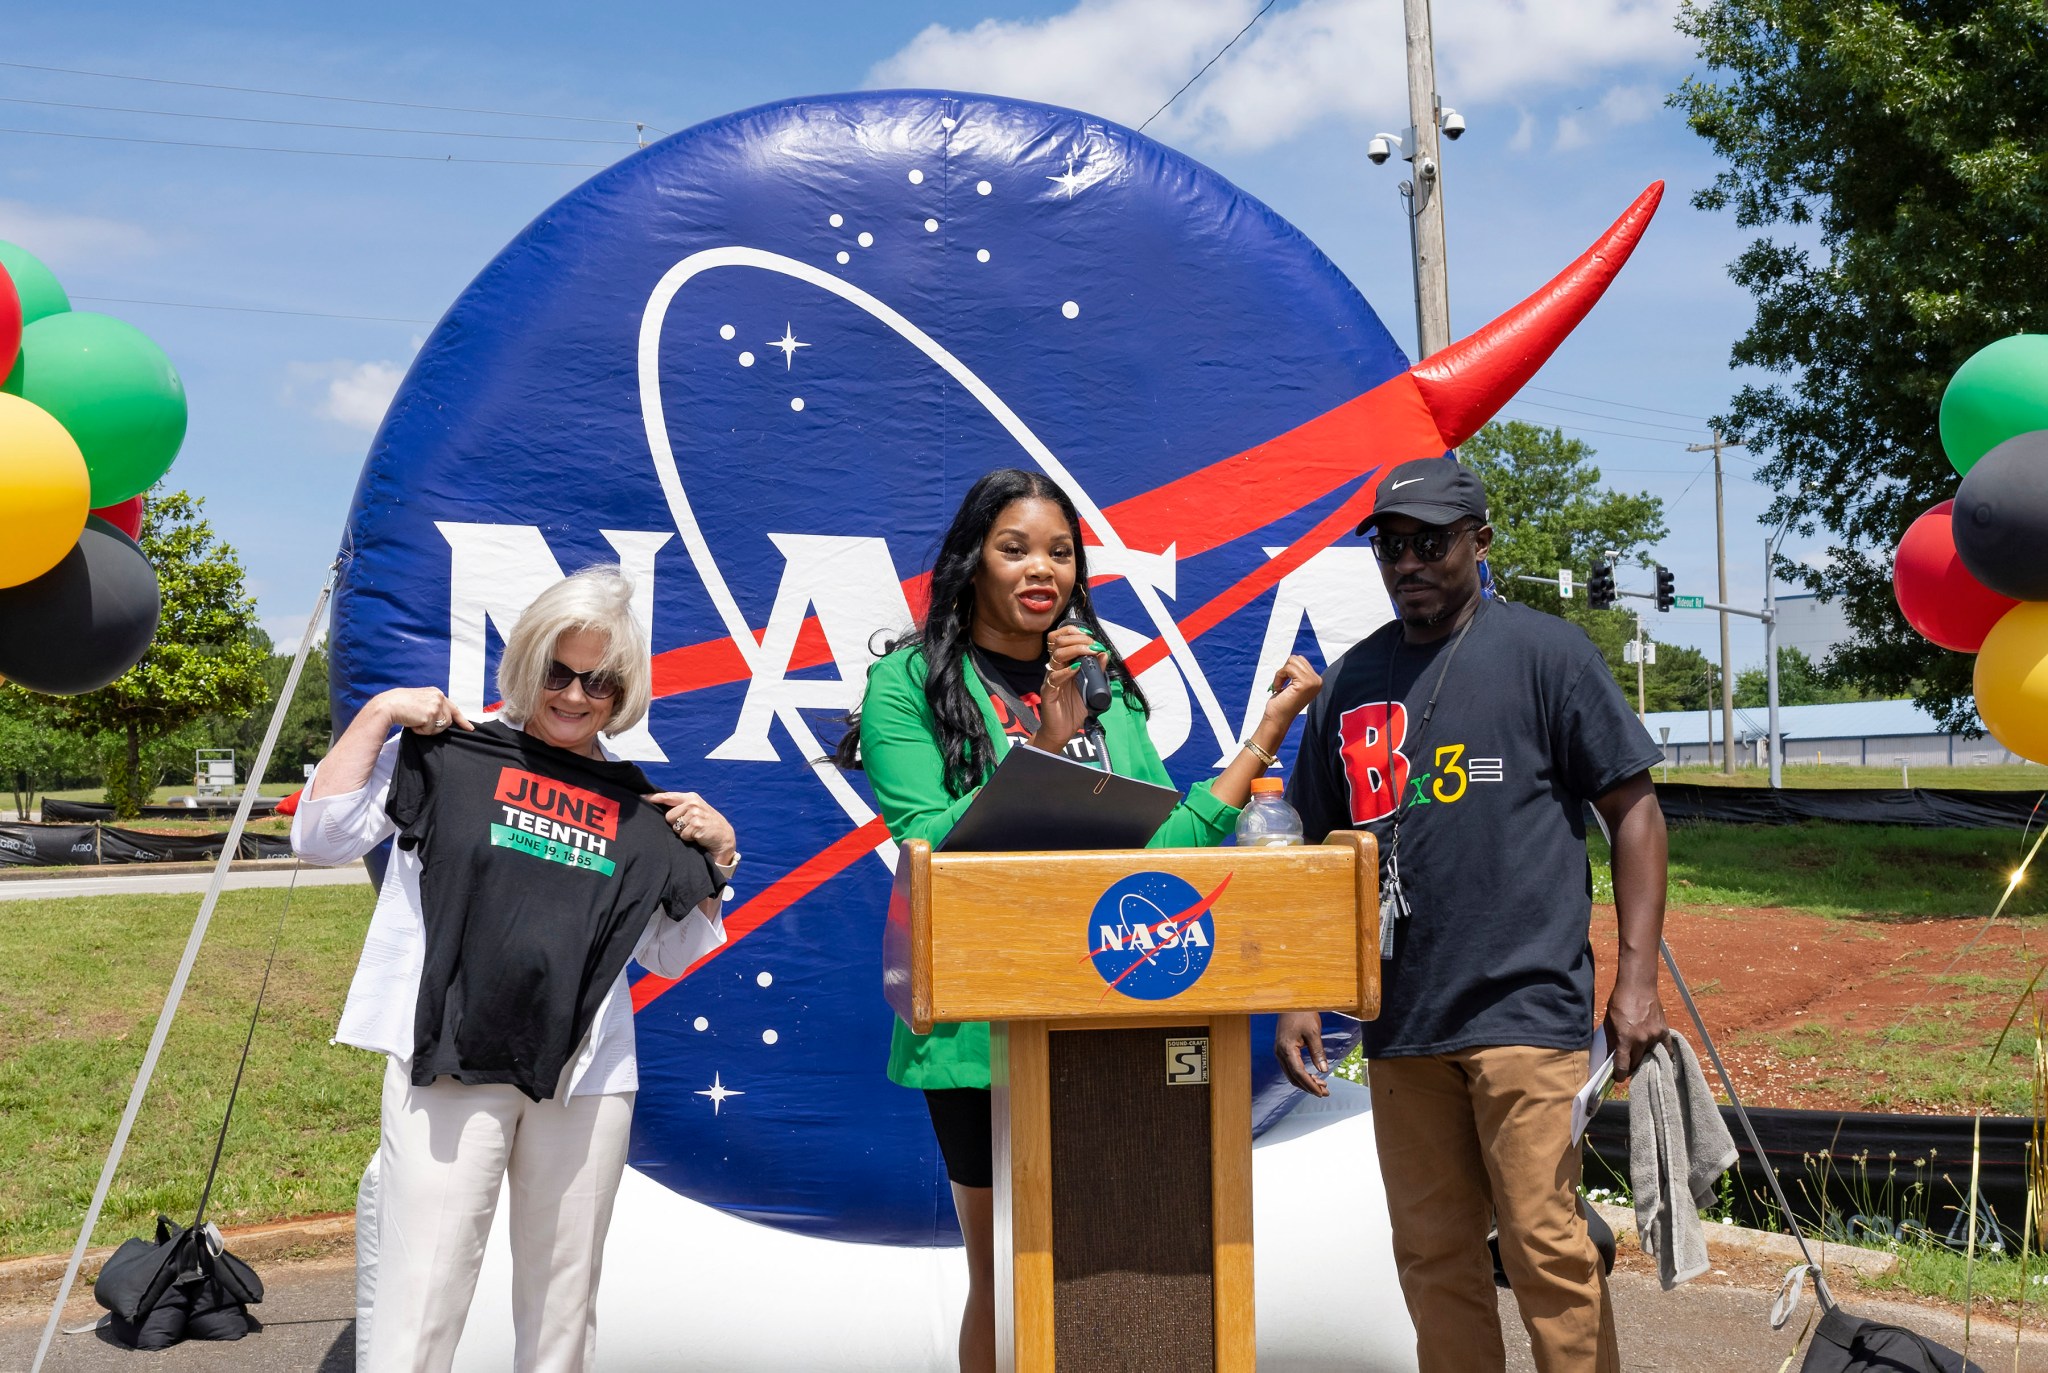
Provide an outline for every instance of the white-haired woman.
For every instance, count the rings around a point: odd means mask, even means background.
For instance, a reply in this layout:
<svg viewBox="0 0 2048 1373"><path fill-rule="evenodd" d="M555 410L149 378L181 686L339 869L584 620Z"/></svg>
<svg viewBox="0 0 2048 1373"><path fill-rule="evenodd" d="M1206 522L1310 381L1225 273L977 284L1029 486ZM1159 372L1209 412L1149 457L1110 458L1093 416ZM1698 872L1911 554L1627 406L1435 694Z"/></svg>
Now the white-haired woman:
<svg viewBox="0 0 2048 1373"><path fill-rule="evenodd" d="M375 1191L375 1280L358 1367L372 1371L448 1369L460 1337L502 1182L510 1182L516 1369L582 1370L594 1367L595 1307L603 1243L624 1164L637 1077L627 960L672 977L724 940L718 895L738 861L733 827L696 793L657 793L636 766L613 759L599 742L642 719L650 700L649 648L629 609L632 586L613 567L583 570L537 597L509 636L497 678L503 716L474 723L436 687L395 688L369 700L320 766L293 823L294 849L310 862L344 863L396 838L336 1040L387 1055Z"/></svg>

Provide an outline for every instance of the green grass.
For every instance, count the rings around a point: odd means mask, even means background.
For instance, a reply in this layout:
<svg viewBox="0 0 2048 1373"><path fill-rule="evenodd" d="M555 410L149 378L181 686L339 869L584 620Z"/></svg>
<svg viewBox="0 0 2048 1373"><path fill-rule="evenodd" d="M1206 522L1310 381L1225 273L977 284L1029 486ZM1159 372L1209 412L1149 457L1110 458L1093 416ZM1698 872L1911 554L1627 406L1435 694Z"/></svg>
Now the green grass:
<svg viewBox="0 0 2048 1373"><path fill-rule="evenodd" d="M1779 907L1829 916L1873 915L1898 918L1987 917L2025 853L2018 831L1933 830L1811 822L1792 826L1689 824L1671 828L1669 904L1681 906ZM2048 865L2033 871L2006 908L2009 915L2048 914ZM1589 836L1597 901L1613 900L1608 846L1596 831Z"/></svg>
<svg viewBox="0 0 2048 1373"><path fill-rule="evenodd" d="M1874 1111L1909 1110L1953 1114L1987 1111L2026 1116L2032 1109L2031 1069L2032 1039L2014 1035L1995 1066L1988 1061L1990 1037L1972 1015L1945 1015L1939 1007L1923 1007L1871 1033L1813 1024L1779 1032L1741 1036L1741 1043L1765 1045L1784 1058L1798 1062L1802 1078L1783 1088L1795 1098L1785 1103L1797 1107L1799 1094L1811 1094L1816 1101L1833 1103L1847 1095L1860 1096L1859 1109ZM2016 1001L2021 982L2002 1005Z"/></svg>
<svg viewBox="0 0 2048 1373"><path fill-rule="evenodd" d="M2048 792L2048 768L2033 764L1910 767L1907 778L1913 786L1935 789L2037 790ZM1781 775L1785 787L1898 789L1901 775L1898 765L1876 766L1801 763L1789 753ZM1738 758L1738 768L1733 776L1723 774L1718 765L1690 765L1653 771L1653 777L1660 781L1744 787L1769 786L1768 767L1745 766ZM1958 756L1967 757L1978 745L1959 745Z"/></svg>
<svg viewBox="0 0 2048 1373"><path fill-rule="evenodd" d="M2012 1339L2010 1314L1984 1310L1984 1303L1990 1302L2012 1307L2024 1299L2037 1304L2042 1296L2040 1285L2026 1281L2048 1272L2048 1261L2039 1254L2030 1254L2024 1265L2017 1257L1979 1252L1973 1266L1964 1254L1934 1245L1899 1246L1900 1267L1891 1274L1864 1276L1858 1280L1866 1290L1901 1290L1962 1305L1968 1295L1976 1304L1976 1317L1983 1323L1973 1327L1972 1357L1988 1367L1995 1366L1989 1354L2002 1346L2009 1348Z"/></svg>
<svg viewBox="0 0 2048 1373"><path fill-rule="evenodd" d="M68 1250L87 1206L200 900L197 896L124 896L0 902L0 1134L0 1257ZM368 887L313 887L296 891L215 1192L211 1214L224 1225L351 1210L361 1170L376 1146L381 1058L329 1043L372 907ZM158 1209L187 1219L194 1210L285 891L269 889L224 894L93 1241L108 1245L149 1228Z"/></svg>
<svg viewBox="0 0 2048 1373"><path fill-rule="evenodd" d="M39 799L44 796L61 800L99 804L104 802L105 790L101 786L75 789L58 790L37 794ZM193 786L190 781L158 787L152 795L152 804L167 804L175 797L182 797L194 794ZM259 794L263 796L282 797L300 789L305 783L296 780L266 781L259 786ZM223 798L231 802L239 799L242 787L239 783Z"/></svg>
<svg viewBox="0 0 2048 1373"><path fill-rule="evenodd" d="M212 819L159 819L150 817L114 827L150 833L184 835L200 835L224 833L232 824L232 817ZM253 816L245 829L250 833L281 836L289 833L291 826L290 816Z"/></svg>

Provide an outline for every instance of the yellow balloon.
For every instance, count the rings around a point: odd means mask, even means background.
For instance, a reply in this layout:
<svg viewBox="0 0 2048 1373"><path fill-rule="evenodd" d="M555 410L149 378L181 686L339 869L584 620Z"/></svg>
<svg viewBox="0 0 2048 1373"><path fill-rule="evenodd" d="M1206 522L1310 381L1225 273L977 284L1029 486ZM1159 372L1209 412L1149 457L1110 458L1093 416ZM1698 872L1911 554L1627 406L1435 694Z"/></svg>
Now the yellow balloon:
<svg viewBox="0 0 2048 1373"><path fill-rule="evenodd" d="M2014 753L2037 762L2048 762L2048 602L2022 602L2004 615L1985 638L1974 667L1974 686L1978 713L1990 734Z"/></svg>
<svg viewBox="0 0 2048 1373"><path fill-rule="evenodd" d="M0 393L0 589L31 581L56 566L77 542L89 511L90 477L79 447L61 423L39 407L10 393Z"/></svg>

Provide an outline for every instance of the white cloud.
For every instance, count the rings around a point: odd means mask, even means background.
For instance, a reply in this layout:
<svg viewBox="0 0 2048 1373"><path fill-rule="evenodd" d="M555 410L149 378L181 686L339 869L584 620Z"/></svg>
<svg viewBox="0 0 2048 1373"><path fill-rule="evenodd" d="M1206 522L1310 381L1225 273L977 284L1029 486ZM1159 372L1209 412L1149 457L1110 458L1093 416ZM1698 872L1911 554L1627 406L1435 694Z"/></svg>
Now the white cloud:
<svg viewBox="0 0 2048 1373"><path fill-rule="evenodd" d="M286 399L310 409L316 415L364 433L375 432L405 374L406 364L384 360L354 361L341 360L325 363L292 363L287 371Z"/></svg>
<svg viewBox="0 0 2048 1373"><path fill-rule="evenodd" d="M1080 0L1071 10L1042 20L987 20L963 30L933 24L868 74L872 86L936 86L1030 98L1087 110L1136 126L1157 109L1257 12L1259 0ZM1406 122L1404 37L1399 0L1302 0L1268 14L1149 130L1167 139L1242 151L1272 146L1331 116L1378 120L1393 128ZM1690 47L1672 26L1677 0L1471 0L1436 12L1437 86L1450 103L1470 107L1635 76L1600 102L1605 120L1647 118L1644 93L1662 99L1637 68L1683 62Z"/></svg>
<svg viewBox="0 0 2048 1373"><path fill-rule="evenodd" d="M1655 85L1638 84L1614 87L1605 94L1599 106L1601 115L1611 127L1621 127L1647 121L1665 107L1666 92Z"/></svg>
<svg viewBox="0 0 2048 1373"><path fill-rule="evenodd" d="M156 251L157 240L142 226L94 215L79 214L22 201L0 198L0 238L21 245L56 272L108 262L148 256Z"/></svg>
<svg viewBox="0 0 2048 1373"><path fill-rule="evenodd" d="M1532 113L1523 111L1516 130L1506 145L1508 152L1528 152L1533 146L1538 121Z"/></svg>

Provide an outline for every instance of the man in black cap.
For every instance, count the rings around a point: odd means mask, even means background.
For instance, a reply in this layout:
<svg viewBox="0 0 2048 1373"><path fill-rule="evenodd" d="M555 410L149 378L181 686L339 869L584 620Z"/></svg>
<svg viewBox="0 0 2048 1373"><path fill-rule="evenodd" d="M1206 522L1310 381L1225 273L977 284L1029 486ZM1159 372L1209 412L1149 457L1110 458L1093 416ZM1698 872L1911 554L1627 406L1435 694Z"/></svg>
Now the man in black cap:
<svg viewBox="0 0 2048 1373"><path fill-rule="evenodd" d="M1587 1079L1595 1019L1584 807L1590 801L1610 829L1620 936L1617 981L1603 1018L1618 1077L1626 1078L1667 1030L1656 987L1666 879L1666 831L1648 773L1661 756L1585 634L1566 621L1485 595L1480 571L1493 537L1481 480L1453 458L1406 462L1385 475L1365 523L1398 618L1342 655L1309 713L1288 794L1312 843L1338 828L1369 828L1380 840L1383 996L1379 1018L1364 1025L1377 1140L1400 1280L1417 1333L1419 1368L1467 1373L1504 1365L1487 1233L1490 1217L1539 1370L1620 1368L1612 1310L1600 1262L1576 1202L1581 1150L1571 1128L1572 1100ZM1328 1095L1318 1016L1281 1016L1274 1049L1290 1079L1305 1091Z"/></svg>

